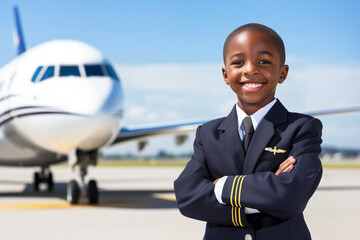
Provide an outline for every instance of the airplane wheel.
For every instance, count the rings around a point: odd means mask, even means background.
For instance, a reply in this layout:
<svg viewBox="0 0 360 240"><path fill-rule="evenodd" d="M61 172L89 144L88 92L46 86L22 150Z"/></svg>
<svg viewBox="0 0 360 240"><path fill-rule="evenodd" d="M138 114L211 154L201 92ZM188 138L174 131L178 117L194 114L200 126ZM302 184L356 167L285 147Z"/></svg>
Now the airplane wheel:
<svg viewBox="0 0 360 240"><path fill-rule="evenodd" d="M53 177L52 173L49 173L46 180L47 182L48 191L51 192L53 191L54 185L53 181Z"/></svg>
<svg viewBox="0 0 360 240"><path fill-rule="evenodd" d="M75 180L72 180L68 183L67 188L67 201L71 204L77 204L79 200L80 192L79 186Z"/></svg>
<svg viewBox="0 0 360 240"><path fill-rule="evenodd" d="M95 180L90 180L88 184L88 196L89 204L97 204L98 202L98 190L97 185Z"/></svg>
<svg viewBox="0 0 360 240"><path fill-rule="evenodd" d="M34 177L33 188L34 192L38 192L39 190L39 186L41 181L40 176L41 175L37 172L34 173Z"/></svg>

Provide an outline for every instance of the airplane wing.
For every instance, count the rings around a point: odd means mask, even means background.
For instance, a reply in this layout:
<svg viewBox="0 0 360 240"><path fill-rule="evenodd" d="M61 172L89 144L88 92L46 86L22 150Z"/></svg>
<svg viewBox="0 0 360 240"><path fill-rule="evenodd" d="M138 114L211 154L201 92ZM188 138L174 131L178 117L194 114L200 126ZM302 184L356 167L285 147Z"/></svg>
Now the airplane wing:
<svg viewBox="0 0 360 240"><path fill-rule="evenodd" d="M138 149L139 151L143 150L146 146L149 139L156 136L171 135L175 135L176 144L179 145L183 144L187 139L187 134L195 131L198 126L206 122L207 121L196 121L192 122L179 123L171 124L167 124L152 126L149 125L143 126L124 127L120 129L119 133L112 145L117 144L124 142L134 141L138 141Z"/></svg>
<svg viewBox="0 0 360 240"><path fill-rule="evenodd" d="M141 151L147 146L148 140L154 137L164 135L175 135L175 140L177 145L183 144L187 139L187 134L195 131L198 126L206 122L207 121L196 121L192 122L179 123L171 124L167 124L152 126L141 126L125 127L120 130L118 135L112 145L132 141L138 141L138 150ZM360 106L355 107L334 109L310 112L306 112L305 114L317 117L320 116L325 116L337 114L360 113Z"/></svg>
<svg viewBox="0 0 360 240"><path fill-rule="evenodd" d="M334 109L326 110L311 112L305 113L305 114L317 117L320 116L325 116L339 114L356 113L360 113L360 106L357 106L353 107L344 108Z"/></svg>

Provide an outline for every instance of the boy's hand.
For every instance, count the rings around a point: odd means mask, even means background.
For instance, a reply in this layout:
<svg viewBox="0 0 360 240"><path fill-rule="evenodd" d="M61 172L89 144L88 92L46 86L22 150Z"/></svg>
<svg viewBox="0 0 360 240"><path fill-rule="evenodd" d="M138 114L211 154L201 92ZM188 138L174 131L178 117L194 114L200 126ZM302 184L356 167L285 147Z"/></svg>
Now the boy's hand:
<svg viewBox="0 0 360 240"><path fill-rule="evenodd" d="M276 175L278 176L280 173L291 172L293 170L294 166L295 162L296 164L296 160L293 156L289 156L285 161L280 164L279 168L275 174ZM218 182L220 178L217 178L213 183L215 186L217 182Z"/></svg>
<svg viewBox="0 0 360 240"><path fill-rule="evenodd" d="M280 164L279 168L276 172L276 173L274 174L278 176L280 173L291 172L293 170L295 162L296 162L296 160L293 156L289 156L291 157L288 157L285 161Z"/></svg>
<svg viewBox="0 0 360 240"><path fill-rule="evenodd" d="M216 184L216 183L221 179L220 178L216 179L213 183L215 186Z"/></svg>

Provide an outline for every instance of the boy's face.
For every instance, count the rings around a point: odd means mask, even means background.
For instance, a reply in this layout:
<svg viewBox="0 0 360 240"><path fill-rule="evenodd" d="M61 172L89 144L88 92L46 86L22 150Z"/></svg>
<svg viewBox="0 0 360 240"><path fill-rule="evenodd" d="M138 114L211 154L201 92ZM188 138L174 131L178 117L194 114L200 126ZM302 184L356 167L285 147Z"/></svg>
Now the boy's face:
<svg viewBox="0 0 360 240"><path fill-rule="evenodd" d="M252 30L248 30L237 35L229 42L226 56L225 57L225 67L222 68L223 76L225 81L237 95L238 99L239 105L249 116L273 100L277 84L283 82L286 78L289 67L286 65L281 65L280 55L271 40L262 32Z"/></svg>

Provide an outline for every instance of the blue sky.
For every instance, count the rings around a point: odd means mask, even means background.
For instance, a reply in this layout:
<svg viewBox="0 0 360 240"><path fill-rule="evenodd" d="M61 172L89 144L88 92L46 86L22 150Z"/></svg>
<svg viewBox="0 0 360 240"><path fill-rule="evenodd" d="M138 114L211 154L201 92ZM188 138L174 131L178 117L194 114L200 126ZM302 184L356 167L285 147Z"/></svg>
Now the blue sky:
<svg viewBox="0 0 360 240"><path fill-rule="evenodd" d="M303 112L360 105L360 1L217 1L213 0L201 1L63 1L8 1L0 1L0 66L14 58L14 50L12 46L13 5L19 5L25 40L28 48L52 39L74 39L86 42L99 49L116 67L123 81L126 101L125 123L142 123L163 122L190 119L211 119L226 115L236 101L235 96L223 82L221 75L222 45L227 35L235 28L245 23L254 22L265 24L277 31L282 37L285 43L290 71L288 78L284 84L279 86L277 96L289 110ZM324 124L324 144L345 147L360 147L360 114L320 118ZM191 142L180 148L176 148L166 140L156 140L149 145L148 154L162 148L178 152L191 150ZM134 145L119 148L123 151L133 151Z"/></svg>
<svg viewBox="0 0 360 240"><path fill-rule="evenodd" d="M10 50L11 38L7 37L11 32L12 22L12 6L16 4L20 7L24 30L28 46L34 46L50 39L59 38L71 38L81 40L93 45L99 49L114 62L142 64L157 63L192 63L215 62L219 61L223 42L228 33L240 25L250 22L257 22L265 24L275 29L283 38L289 55L312 57L323 61L337 63L341 60L355 61L360 59L358 55L360 47L357 43L360 41L359 16L360 5L359 1L223 1L210 0L204 1L114 1L107 0L99 1L41 1L7 0L0 3L1 15L0 13L1 46L9 46L2 51L0 63L4 63L13 56Z"/></svg>

